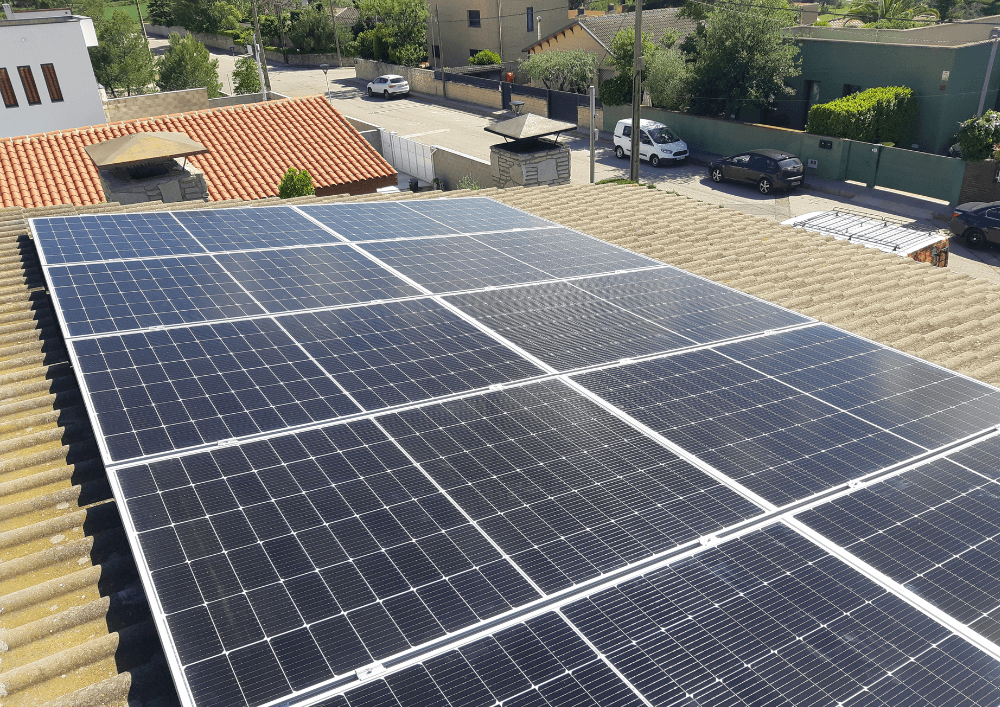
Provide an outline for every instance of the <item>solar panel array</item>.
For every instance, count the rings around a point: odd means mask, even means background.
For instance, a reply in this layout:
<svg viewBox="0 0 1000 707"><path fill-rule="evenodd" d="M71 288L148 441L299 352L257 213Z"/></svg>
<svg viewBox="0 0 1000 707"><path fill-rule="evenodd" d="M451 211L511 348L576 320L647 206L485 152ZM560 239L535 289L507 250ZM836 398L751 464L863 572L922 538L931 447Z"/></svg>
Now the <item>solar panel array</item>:
<svg viewBox="0 0 1000 707"><path fill-rule="evenodd" d="M186 705L469 706L551 707L667 705L996 706L1000 700L1000 394L995 389L483 197L33 219L31 224L52 295L181 698Z"/></svg>

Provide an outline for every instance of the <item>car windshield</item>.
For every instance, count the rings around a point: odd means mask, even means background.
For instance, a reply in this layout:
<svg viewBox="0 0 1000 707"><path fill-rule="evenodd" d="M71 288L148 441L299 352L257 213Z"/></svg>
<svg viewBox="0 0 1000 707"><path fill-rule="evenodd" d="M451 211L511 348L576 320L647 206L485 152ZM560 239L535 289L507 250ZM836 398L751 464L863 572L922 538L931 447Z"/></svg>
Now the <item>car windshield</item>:
<svg viewBox="0 0 1000 707"><path fill-rule="evenodd" d="M648 130L647 132L654 144L667 144L675 142L679 139L670 132L668 128L662 127L664 128L653 128Z"/></svg>
<svg viewBox="0 0 1000 707"><path fill-rule="evenodd" d="M780 168L786 169L790 169L799 167L802 165L801 161L797 158L789 158L782 160L778 163Z"/></svg>

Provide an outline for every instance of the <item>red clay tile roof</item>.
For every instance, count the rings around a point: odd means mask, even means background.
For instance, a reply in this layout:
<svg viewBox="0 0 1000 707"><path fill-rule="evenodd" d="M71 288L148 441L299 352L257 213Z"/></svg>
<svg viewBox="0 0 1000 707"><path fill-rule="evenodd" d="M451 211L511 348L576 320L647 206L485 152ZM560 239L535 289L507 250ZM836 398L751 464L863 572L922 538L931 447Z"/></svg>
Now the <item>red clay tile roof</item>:
<svg viewBox="0 0 1000 707"><path fill-rule="evenodd" d="M246 201L276 195L281 177L289 167L309 169L316 189L394 176L397 172L322 96L211 109L175 115L139 119L22 137L0 139L0 206L36 207L63 204L88 205L105 201L97 170L83 149L85 145L140 132L182 132L211 149L209 154L188 158L205 173L211 200L241 199Z"/></svg>

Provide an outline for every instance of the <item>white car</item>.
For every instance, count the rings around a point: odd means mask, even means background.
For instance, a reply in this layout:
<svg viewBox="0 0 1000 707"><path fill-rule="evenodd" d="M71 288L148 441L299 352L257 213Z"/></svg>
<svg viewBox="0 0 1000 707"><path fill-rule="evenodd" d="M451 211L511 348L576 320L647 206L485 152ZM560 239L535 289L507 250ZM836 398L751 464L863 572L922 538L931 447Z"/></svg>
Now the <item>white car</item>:
<svg viewBox="0 0 1000 707"><path fill-rule="evenodd" d="M654 168L662 162L681 162L688 156L688 148L685 142L671 132L668 126L655 121L643 119L640 122L640 158L647 160ZM614 135L615 152L618 158L623 158L631 154L631 137L632 123L631 119L622 119L616 125Z"/></svg>
<svg viewBox="0 0 1000 707"><path fill-rule="evenodd" d="M402 76L396 75L384 75L378 77L367 85L367 93L369 97L379 94L383 95L387 99L394 95L408 94L410 89L408 83Z"/></svg>

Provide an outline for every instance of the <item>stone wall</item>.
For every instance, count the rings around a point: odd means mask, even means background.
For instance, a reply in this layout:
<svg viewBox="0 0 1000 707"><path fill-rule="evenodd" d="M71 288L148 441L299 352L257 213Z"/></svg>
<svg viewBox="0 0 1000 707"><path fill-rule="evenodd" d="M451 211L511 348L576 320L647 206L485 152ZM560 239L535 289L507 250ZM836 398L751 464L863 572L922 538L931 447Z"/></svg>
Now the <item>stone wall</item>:
<svg viewBox="0 0 1000 707"><path fill-rule="evenodd" d="M995 159L976 162L967 162L958 200L958 204L976 201L990 202L1000 200L1000 185L997 181L999 163Z"/></svg>
<svg viewBox="0 0 1000 707"><path fill-rule="evenodd" d="M494 187L505 188L516 186L528 187L545 185L550 186L570 183L570 153L568 147L547 140L537 139L492 145L490 154L491 172Z"/></svg>
<svg viewBox="0 0 1000 707"><path fill-rule="evenodd" d="M444 82L444 94L446 98L475 104L496 110L502 110L502 93L498 90L492 90L469 85L452 82Z"/></svg>
<svg viewBox="0 0 1000 707"><path fill-rule="evenodd" d="M210 107L206 88L196 88L186 90L140 95L108 100L104 104L105 117L109 123L140 118L174 114L206 109Z"/></svg>
<svg viewBox="0 0 1000 707"><path fill-rule="evenodd" d="M528 113L548 118L548 100L539 97L520 95L512 96L512 100L524 101L524 105L521 112Z"/></svg>
<svg viewBox="0 0 1000 707"><path fill-rule="evenodd" d="M440 181L443 190L457 189L460 181L468 176L482 188L487 188L492 185L493 181L490 162L473 157L434 145L432 157L435 175Z"/></svg>

